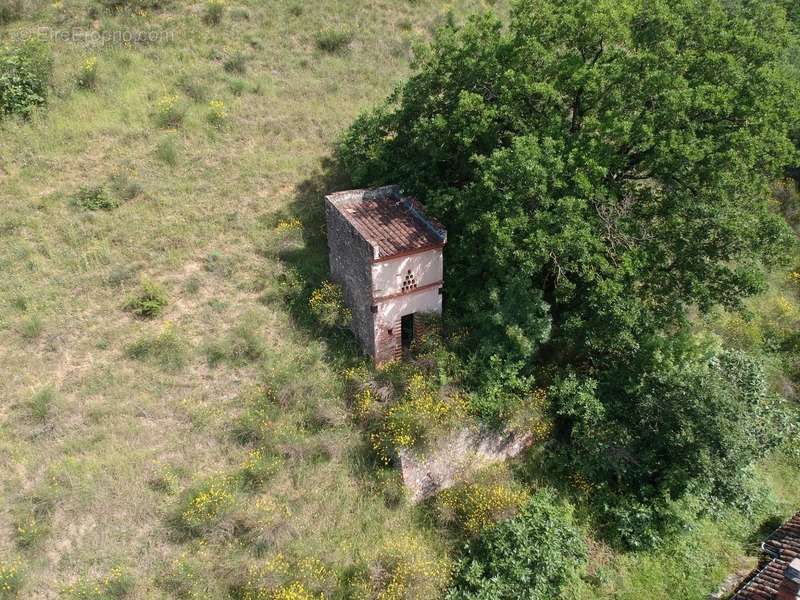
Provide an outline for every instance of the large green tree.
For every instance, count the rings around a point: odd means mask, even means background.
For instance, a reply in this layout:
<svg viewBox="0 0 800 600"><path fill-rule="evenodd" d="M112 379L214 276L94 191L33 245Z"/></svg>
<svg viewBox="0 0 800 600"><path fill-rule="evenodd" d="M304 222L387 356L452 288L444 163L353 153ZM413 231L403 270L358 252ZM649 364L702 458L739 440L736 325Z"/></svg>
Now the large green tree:
<svg viewBox="0 0 800 600"><path fill-rule="evenodd" d="M762 288L764 262L773 261L787 242L785 225L768 207L768 184L794 156L788 128L798 112L798 96L779 71L789 32L783 8L767 0L741 7L717 0L561 2L554 0L522 0L516 4L507 28L491 14L472 19L462 28L446 27L419 60L414 74L383 106L359 118L342 141L339 154L359 184L398 182L417 196L449 227L447 301L488 355L510 356L531 365L540 349L580 363L634 350L642 336L680 321L690 306L733 305ZM509 310L508 293L527 299L518 310Z"/></svg>
<svg viewBox="0 0 800 600"><path fill-rule="evenodd" d="M791 133L800 117L798 82L787 75L796 3L780 0L518 0L506 25L490 13L470 19L463 27L447 26L419 58L414 75L381 106L359 117L343 138L338 155L359 185L399 182L449 228L446 262L446 310L463 328L480 409L502 415L509 386L538 377L538 385L550 385L570 466L592 479L621 532L625 524L635 543L654 521L654 514L690 492L729 501L746 496L739 474L762 453L778 413L756 378L737 382L737 370L756 372L722 353L702 354L687 334L689 314L721 305L734 308L764 287L765 269L780 259L793 239L783 219L770 208L770 186L787 165L798 164Z"/></svg>

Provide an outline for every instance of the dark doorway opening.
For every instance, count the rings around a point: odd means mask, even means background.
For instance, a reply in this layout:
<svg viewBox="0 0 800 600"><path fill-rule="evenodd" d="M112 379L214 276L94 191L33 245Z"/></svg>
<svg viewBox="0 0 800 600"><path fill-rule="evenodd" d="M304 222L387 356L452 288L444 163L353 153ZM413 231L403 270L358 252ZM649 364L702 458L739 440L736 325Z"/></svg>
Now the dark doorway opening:
<svg viewBox="0 0 800 600"><path fill-rule="evenodd" d="M414 313L401 317L401 339L402 347L406 349L410 348L414 335Z"/></svg>

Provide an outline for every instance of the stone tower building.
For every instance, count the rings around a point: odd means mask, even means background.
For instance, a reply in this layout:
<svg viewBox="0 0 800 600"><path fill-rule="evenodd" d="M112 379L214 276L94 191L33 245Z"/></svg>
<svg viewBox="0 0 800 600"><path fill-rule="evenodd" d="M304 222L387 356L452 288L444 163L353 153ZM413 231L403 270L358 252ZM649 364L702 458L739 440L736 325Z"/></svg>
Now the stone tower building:
<svg viewBox="0 0 800 600"><path fill-rule="evenodd" d="M446 231L438 222L426 216L421 205L413 199L402 196L399 186L388 186L375 189L346 191L328 195L325 200L331 276L334 282L342 287L346 304L352 311L352 328L363 349L378 365L401 357L403 348L409 346L418 328L419 320L414 317L423 313L441 313L442 303L441 292L443 276L443 247L446 242Z"/></svg>

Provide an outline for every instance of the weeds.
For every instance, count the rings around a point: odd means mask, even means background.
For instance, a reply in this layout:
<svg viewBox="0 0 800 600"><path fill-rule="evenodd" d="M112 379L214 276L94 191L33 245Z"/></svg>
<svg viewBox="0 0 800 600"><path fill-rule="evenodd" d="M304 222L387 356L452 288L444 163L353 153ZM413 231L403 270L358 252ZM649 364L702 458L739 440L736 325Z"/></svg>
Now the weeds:
<svg viewBox="0 0 800 600"><path fill-rule="evenodd" d="M233 271L233 260L229 257L227 257L218 251L212 251L203 259L203 266L205 271L216 274L222 277L229 277Z"/></svg>
<svg viewBox="0 0 800 600"><path fill-rule="evenodd" d="M154 491L170 495L176 494L179 489L180 480L175 470L168 466L163 466L148 477L147 484Z"/></svg>
<svg viewBox="0 0 800 600"><path fill-rule="evenodd" d="M225 123L228 116L228 112L223 101L221 100L212 100L209 104L209 109L206 116L206 119L208 123L217 128L221 128Z"/></svg>
<svg viewBox="0 0 800 600"><path fill-rule="evenodd" d="M205 102L208 92L208 88L203 84L199 74L182 73L178 78L177 83L177 87L189 98L193 101L199 103Z"/></svg>
<svg viewBox="0 0 800 600"><path fill-rule="evenodd" d="M163 128L177 128L183 123L186 115L186 108L177 95L164 95L156 102L154 117L157 126Z"/></svg>
<svg viewBox="0 0 800 600"><path fill-rule="evenodd" d="M72 205L86 211L111 210L119 206L119 201L110 194L107 188L103 185L95 186L82 186L72 197Z"/></svg>
<svg viewBox="0 0 800 600"><path fill-rule="evenodd" d="M241 444L264 444L270 435L271 424L278 418L279 410L274 393L271 388L266 386L253 390L246 398L246 409L234 427L234 436Z"/></svg>
<svg viewBox="0 0 800 600"><path fill-rule="evenodd" d="M498 522L513 515L526 502L528 495L524 490L500 482L491 484L478 483L462 485L444 490L436 498L435 503L441 519L454 526L460 531L471 536L475 535Z"/></svg>
<svg viewBox="0 0 800 600"><path fill-rule="evenodd" d="M352 316L351 311L345 306L343 293L340 287L330 282L324 282L320 287L312 292L308 303L310 311L319 322L321 324L327 327L332 327L345 328L349 326Z"/></svg>
<svg viewBox="0 0 800 600"><path fill-rule="evenodd" d="M132 180L128 174L124 172L118 172L111 176L109 184L113 197L118 199L122 202L127 202L143 194L144 190L140 184Z"/></svg>
<svg viewBox="0 0 800 600"><path fill-rule="evenodd" d="M257 332L254 317L247 316L245 321L234 328L223 341L209 344L206 349L207 358L210 366L217 366L220 362L225 361L235 365L242 365L256 361L262 358L266 350L263 340Z"/></svg>
<svg viewBox="0 0 800 600"><path fill-rule="evenodd" d="M91 56L82 63L76 78L76 83L79 88L90 90L95 89L97 82L98 68L97 70L98 62L96 56Z"/></svg>
<svg viewBox="0 0 800 600"><path fill-rule="evenodd" d="M24 498L22 505L18 508L14 524L14 535L18 548L29 550L38 547L50 531L50 523L57 497L57 492L51 485L45 485L32 494Z"/></svg>
<svg viewBox="0 0 800 600"><path fill-rule="evenodd" d="M23 583L23 577L21 565L18 561L13 562L0 562L0 600L11 600L17 598Z"/></svg>
<svg viewBox="0 0 800 600"><path fill-rule="evenodd" d="M148 319L155 318L161 314L168 303L168 296L164 288L157 283L147 278L143 278L137 290L128 297L124 305L124 309L138 317Z"/></svg>
<svg viewBox="0 0 800 600"><path fill-rule="evenodd" d="M156 147L155 152L156 158L165 164L174 167L177 163L177 151L174 140L169 137L160 140Z"/></svg>
<svg viewBox="0 0 800 600"><path fill-rule="evenodd" d="M153 10L163 8L171 4L171 0L100 0L104 7L110 11L117 12L125 11L140 14L149 10Z"/></svg>
<svg viewBox="0 0 800 600"><path fill-rule="evenodd" d="M38 546L50 530L48 523L44 520L32 515L17 522L15 526L15 539L19 548L24 549L31 549Z"/></svg>
<svg viewBox="0 0 800 600"><path fill-rule="evenodd" d="M204 8L203 19L204 22L209 25L217 25L221 23L225 10L225 4L224 0L208 0Z"/></svg>
<svg viewBox="0 0 800 600"><path fill-rule="evenodd" d="M241 51L236 51L227 57L223 64L223 67L226 72L231 73L243 74L246 72L247 58Z"/></svg>
<svg viewBox="0 0 800 600"><path fill-rule="evenodd" d="M401 400L391 405L387 410L376 430L370 437L375 453L384 464L390 464L398 449L419 447L428 442L435 432L449 428L455 423L462 422L469 412L469 405L466 397L459 393L443 394L434 383L421 374L417 373L410 377L404 394Z"/></svg>
<svg viewBox="0 0 800 600"><path fill-rule="evenodd" d="M47 420L51 413L56 399L56 394L55 389L51 386L46 386L35 393L30 400L29 406L32 417L39 422L43 422Z"/></svg>
<svg viewBox="0 0 800 600"><path fill-rule="evenodd" d="M187 361L187 345L178 335L171 324L168 324L160 333L154 336L144 336L135 342L126 347L126 355L130 358L147 361L157 365L166 370L174 371L183 368Z"/></svg>
<svg viewBox="0 0 800 600"><path fill-rule="evenodd" d="M75 583L65 588L62 595L68 600L118 600L128 597L134 587L134 580L122 567L113 567L106 576L101 579L82 577Z"/></svg>
<svg viewBox="0 0 800 600"><path fill-rule="evenodd" d="M109 285L113 287L118 287L126 283L135 277L138 270L137 267L129 265L114 265L111 269L107 277L106 282Z"/></svg>
<svg viewBox="0 0 800 600"><path fill-rule="evenodd" d="M23 14L23 0L3 0L0 4L0 25L5 25L11 22L22 18Z"/></svg>
<svg viewBox="0 0 800 600"><path fill-rule="evenodd" d="M27 340L33 340L39 337L43 330L43 320L36 314L32 314L21 321L20 334Z"/></svg>
<svg viewBox="0 0 800 600"><path fill-rule="evenodd" d="M315 38L316 45L318 49L329 54L341 54L347 51L354 38L353 31L338 29L325 29L317 34Z"/></svg>
<svg viewBox="0 0 800 600"><path fill-rule="evenodd" d="M197 535L209 532L225 516L232 510L235 504L235 496L229 481L224 478L216 478L203 483L190 490L185 496L181 504L178 519L180 526L188 532Z"/></svg>
<svg viewBox="0 0 800 600"><path fill-rule="evenodd" d="M233 79L229 82L228 87L229 89L234 96L241 96L245 91L247 87L247 81L240 79Z"/></svg>
<svg viewBox="0 0 800 600"><path fill-rule="evenodd" d="M249 452L248 456L241 466L239 472L239 477L244 485L251 488L257 488L263 484L278 472L282 464L281 458L275 455L266 454L262 449L257 449Z"/></svg>

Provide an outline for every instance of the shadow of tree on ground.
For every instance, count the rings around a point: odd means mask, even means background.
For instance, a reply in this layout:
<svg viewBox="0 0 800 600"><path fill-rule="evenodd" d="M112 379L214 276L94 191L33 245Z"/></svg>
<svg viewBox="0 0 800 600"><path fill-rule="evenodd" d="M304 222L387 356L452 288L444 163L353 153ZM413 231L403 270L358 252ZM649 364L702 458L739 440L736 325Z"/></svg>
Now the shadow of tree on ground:
<svg viewBox="0 0 800 600"><path fill-rule="evenodd" d="M334 159L324 158L317 169L295 188L293 200L284 212L285 217L298 220L301 224L301 244L287 246L277 251L278 260L291 271L298 283L286 298L291 317L297 326L311 337L324 341L326 357L333 367L341 369L364 361L366 357L361 352L355 338L349 329L326 327L320 324L309 309L309 299L313 291L320 287L329 277L328 249L324 208L324 198L327 194L348 188L349 179Z"/></svg>

